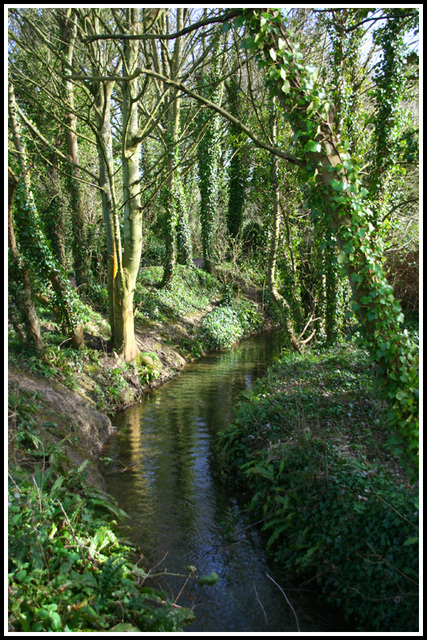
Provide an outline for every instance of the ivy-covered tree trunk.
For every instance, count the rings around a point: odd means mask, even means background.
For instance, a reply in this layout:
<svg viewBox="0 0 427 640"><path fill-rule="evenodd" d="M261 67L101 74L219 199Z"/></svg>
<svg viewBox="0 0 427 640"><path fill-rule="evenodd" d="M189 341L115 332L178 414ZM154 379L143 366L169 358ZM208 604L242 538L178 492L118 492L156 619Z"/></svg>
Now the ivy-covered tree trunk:
<svg viewBox="0 0 427 640"><path fill-rule="evenodd" d="M380 387L389 403L391 424L398 427L397 441L405 444L401 452L412 464L417 463L418 439L418 351L401 325L404 319L400 305L394 298L392 288L387 282L382 265L382 248L376 237L372 217L366 198L367 190L362 188L357 162L345 152L335 136L329 117L330 104L316 80L315 70L303 64L303 56L291 42L278 10L244 10L251 35L249 47L264 54L260 64L264 67L272 93L276 95L284 111L284 117L290 122L306 160L306 179L315 178L316 184L312 204L313 209L323 212L325 223L336 239L339 250L338 260L349 279L352 292L352 307L358 319L364 343L369 350L376 367Z"/></svg>
<svg viewBox="0 0 427 640"><path fill-rule="evenodd" d="M367 186L373 211L373 224L379 229L393 200L393 184L397 175L405 172L397 161L401 148L403 123L405 119L407 107L402 103L407 81L405 69L408 50L405 41L405 34L417 25L418 9L394 8L385 11L389 19L374 32L374 43L382 48L382 55L374 75L376 107L373 123L374 127L373 136L374 149L372 162L375 168L370 174Z"/></svg>
<svg viewBox="0 0 427 640"><path fill-rule="evenodd" d="M189 223L186 194L181 176L179 174L176 186L177 212L177 259L178 263L187 266L193 266L193 255L191 233Z"/></svg>
<svg viewBox="0 0 427 640"><path fill-rule="evenodd" d="M8 223L9 275L9 293L13 303L16 307L18 314L12 307L9 311L11 321L21 342L31 344L35 350L40 351L43 347L39 318L34 302L29 270L22 257L17 247L13 225L13 217L12 212L14 195L18 180L10 168L8 168Z"/></svg>
<svg viewBox="0 0 427 640"><path fill-rule="evenodd" d="M283 321L289 338L293 347L301 354L302 349L301 345L294 331L292 320L292 311L288 301L278 292L276 284L276 279L277 257L279 245L280 231L280 191L278 175L278 160L277 156L271 156L271 182L273 190L272 199L272 211L271 234L268 260L267 275L268 286L271 295L276 304L278 304L282 310L284 319ZM270 121L271 127L271 135L274 143L277 139L277 121L276 114L272 114Z"/></svg>
<svg viewBox="0 0 427 640"><path fill-rule="evenodd" d="M83 327L79 321L77 308L78 302L77 296L71 286L67 276L52 253L42 228L32 192L26 152L20 131L16 113L15 98L12 84L9 84L9 118L15 147L17 151L22 174L22 181L17 184L15 192L15 218L19 234L19 241L25 259L29 261L34 269L41 277L50 282L55 294L55 300L54 305L58 311L60 320L65 330L70 332L73 348L79 348L83 343Z"/></svg>
<svg viewBox="0 0 427 640"><path fill-rule="evenodd" d="M330 231L319 222L315 227L314 240L314 245L315 280L317 284L317 301L315 315L319 317L316 323L317 336L328 345L334 345L338 340L343 319L344 291L345 287L340 266L337 261L337 247L335 238L331 236Z"/></svg>
<svg viewBox="0 0 427 640"><path fill-rule="evenodd" d="M178 200L181 194L180 189L181 185L179 174L179 154L178 147L180 127L180 99L176 90L172 88L168 115L168 128L166 144L167 148L167 160L166 164L167 178L167 183L164 195L165 199L164 231L166 248L162 286L167 286L171 284L173 277L177 254L177 233L178 211ZM173 77L178 77L182 66L182 38L176 38L174 47L173 58L170 62L170 72ZM176 15L176 28L179 32L183 26L183 9L178 8Z"/></svg>
<svg viewBox="0 0 427 640"><path fill-rule="evenodd" d="M242 152L242 148L247 138L237 127L231 124L230 127L231 156L229 172L229 198L227 216L227 225L229 233L232 238L236 238L241 229L245 199L247 176L247 169ZM230 113L241 121L240 105L238 95L239 87L235 76L231 76L227 89Z"/></svg>
<svg viewBox="0 0 427 640"><path fill-rule="evenodd" d="M205 268L207 272L213 274L215 269L214 250L214 242L217 218L219 168L219 155L220 123L217 113L211 113L202 110L200 125L206 127L205 133L198 146L198 161L200 184L200 205L202 248ZM209 77L204 79L203 93L216 104L220 102L221 90L218 86L213 90L205 85L213 83L214 87L218 83L219 67L219 56L220 40L218 37L213 48L213 54L214 58Z"/></svg>
<svg viewBox="0 0 427 640"><path fill-rule="evenodd" d="M202 247L205 268L207 272L213 274L215 266L214 255L214 242L217 213L218 187L219 131L219 120L216 114L214 114L208 124L205 135L199 144L198 151L198 158L200 182L200 204Z"/></svg>

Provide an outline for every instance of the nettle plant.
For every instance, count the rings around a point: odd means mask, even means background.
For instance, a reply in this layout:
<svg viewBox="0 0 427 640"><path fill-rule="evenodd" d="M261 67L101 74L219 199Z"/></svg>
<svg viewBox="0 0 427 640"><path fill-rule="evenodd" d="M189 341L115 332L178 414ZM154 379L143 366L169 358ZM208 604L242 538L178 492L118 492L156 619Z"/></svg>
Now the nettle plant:
<svg viewBox="0 0 427 640"><path fill-rule="evenodd" d="M389 425L396 431L389 440L396 454L402 457L414 474L418 463L418 349L403 326L404 316L399 303L394 297L392 287L388 284L383 267L383 242L376 232L374 215L369 205L368 190L363 187L358 162L348 154L348 140L337 141L330 118L332 106L317 80L317 68L304 62L304 56L287 32L279 10L244 9L236 24L246 22L250 36L243 41L242 46L257 53L259 67L264 69L266 84L270 89L271 98L276 101L283 111L282 117L289 122L294 133L293 140L299 153L301 177L306 182L314 179L315 185L311 194L311 211L315 220L321 219L335 238L338 248L338 262L349 281L352 293L351 307L359 323L360 341L367 348L376 367L379 387L389 404Z"/></svg>

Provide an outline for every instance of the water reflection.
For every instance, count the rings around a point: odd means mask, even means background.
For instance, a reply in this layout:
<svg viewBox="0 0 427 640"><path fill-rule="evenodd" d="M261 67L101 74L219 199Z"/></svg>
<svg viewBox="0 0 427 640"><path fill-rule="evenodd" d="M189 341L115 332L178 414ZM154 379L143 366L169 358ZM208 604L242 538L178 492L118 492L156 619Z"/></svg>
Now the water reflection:
<svg viewBox="0 0 427 640"><path fill-rule="evenodd" d="M115 419L118 431L108 448L117 468L135 463L133 468L123 474L107 475L108 489L118 500L121 507L130 515L131 539L144 550L147 570L167 555L160 569L183 573L188 565L196 566L200 576L216 572L220 579L216 585L200 587L192 582L180 596L178 604L194 608L197 620L185 631L295 631L295 618L279 590L265 574L272 574L266 563L259 537L255 529L247 529L236 499L223 474L218 473L219 463L214 445L216 432L232 419L237 394L242 390L251 388L255 380L264 374L279 346L271 338L265 337L245 343L230 352L211 355L185 369L184 373L149 394L144 402L118 414ZM182 588L183 578L162 578L164 587L175 598ZM300 609L298 613L308 630L318 630L319 623L308 622L304 611Z"/></svg>

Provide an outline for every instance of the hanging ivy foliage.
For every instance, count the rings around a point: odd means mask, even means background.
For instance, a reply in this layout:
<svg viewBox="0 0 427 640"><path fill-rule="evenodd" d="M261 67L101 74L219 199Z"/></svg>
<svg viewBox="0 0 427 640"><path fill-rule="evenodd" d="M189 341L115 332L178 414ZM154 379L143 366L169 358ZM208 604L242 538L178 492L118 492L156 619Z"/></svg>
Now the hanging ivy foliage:
<svg viewBox="0 0 427 640"><path fill-rule="evenodd" d="M418 349L402 326L404 318L399 302L394 298L392 287L388 284L382 265L383 242L375 233L372 211L369 207L368 192L362 185L358 163L348 152L348 141L344 140L339 144L328 121L331 104L317 80L317 69L304 63L303 55L287 33L279 10L244 9L241 16L248 26L250 34L243 46L258 53L259 66L264 70L266 82L272 97L276 96L283 110L283 116L291 124L304 164L303 171L304 181L314 178L316 182L313 197L328 229L333 233L338 245L338 262L349 279L352 290L352 309L359 321L360 341L369 351L377 372L379 387L388 401L390 425L397 430L390 440L396 454L402 455L412 471L418 462Z"/></svg>
<svg viewBox="0 0 427 640"><path fill-rule="evenodd" d="M70 283L66 274L59 264L48 244L42 229L38 214L31 196L27 192L24 182L20 181L17 185L15 194L14 218L16 223L21 251L31 266L37 278L45 283L50 282L53 290L51 303L62 324L64 331L75 335L80 332L80 326L81 304Z"/></svg>
<svg viewBox="0 0 427 640"><path fill-rule="evenodd" d="M200 183L200 195L201 235L204 261L207 272L213 272L214 264L213 247L217 218L217 211L219 176L220 135L221 135L220 122L217 113L213 114L206 110L202 110L199 122L200 126L205 128L205 133L198 146L198 164ZM219 67L220 35L218 34L213 47L213 59L209 77L205 76L202 81L201 93L216 103L221 102L222 88L218 85Z"/></svg>
<svg viewBox="0 0 427 640"><path fill-rule="evenodd" d="M231 125L230 128L231 157L229 169L229 198L227 216L227 226L230 234L234 239L241 229L247 179L247 170L242 153L242 148L246 141L247 136L239 131L236 126ZM230 113L240 120L241 119L239 98L238 97L239 86L236 77L232 76L227 87Z"/></svg>

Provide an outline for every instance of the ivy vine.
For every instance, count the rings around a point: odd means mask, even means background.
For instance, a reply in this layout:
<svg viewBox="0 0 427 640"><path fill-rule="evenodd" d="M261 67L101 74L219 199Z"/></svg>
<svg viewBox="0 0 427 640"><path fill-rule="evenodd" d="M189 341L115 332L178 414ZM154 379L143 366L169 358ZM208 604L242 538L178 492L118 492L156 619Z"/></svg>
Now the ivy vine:
<svg viewBox="0 0 427 640"><path fill-rule="evenodd" d="M269 88L271 97L277 100L283 111L283 118L289 121L294 133L293 139L305 163L302 170L304 182L314 178L315 182L312 198L317 205L316 210L322 212L324 223L336 239L338 247L338 262L349 279L352 290L352 309L359 321L360 341L368 350L376 369L380 389L388 401L390 427L397 428L390 440L395 452L407 462L410 472L416 468L418 461L418 349L402 326L404 318L399 302L394 298L392 287L388 284L382 265L383 243L375 232L373 211L369 208L368 190L362 186L359 163L348 154L348 139L339 144L328 120L331 104L318 82L317 69L304 63L303 55L287 33L279 10L244 9L241 14L249 29L249 36L242 45L257 54L260 68L264 69L266 84Z"/></svg>
<svg viewBox="0 0 427 640"><path fill-rule="evenodd" d="M53 292L51 302L52 306L56 311L64 330L75 333L80 323L81 304L70 283L65 273L55 257L46 239L31 193L27 192L24 182L20 181L16 188L14 206L14 218L17 228L20 247L23 255L30 265L36 277L44 283L52 282Z"/></svg>
<svg viewBox="0 0 427 640"><path fill-rule="evenodd" d="M199 122L200 126L205 128L205 133L198 146L198 164L200 183L200 193L201 201L200 205L202 246L205 266L209 273L213 271L213 244L216 227L219 174L220 134L220 122L217 114L210 114L202 110ZM220 102L222 90L217 81L219 74L219 54L221 39L218 35L213 48L213 63L209 77L202 78L202 86L201 93L216 103ZM209 88L213 83L215 88L213 90Z"/></svg>

